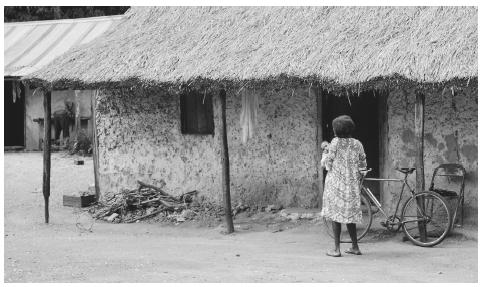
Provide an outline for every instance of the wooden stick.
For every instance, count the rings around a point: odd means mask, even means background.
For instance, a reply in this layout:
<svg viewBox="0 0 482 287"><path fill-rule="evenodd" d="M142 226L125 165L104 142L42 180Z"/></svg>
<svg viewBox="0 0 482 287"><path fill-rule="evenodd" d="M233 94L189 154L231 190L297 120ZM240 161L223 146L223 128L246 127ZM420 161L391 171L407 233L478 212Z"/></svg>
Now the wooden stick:
<svg viewBox="0 0 482 287"><path fill-rule="evenodd" d="M182 206L182 204L178 202L170 202L160 199L158 200L164 205L168 207L177 207Z"/></svg>
<svg viewBox="0 0 482 287"><path fill-rule="evenodd" d="M424 115L425 95L420 92L416 92L415 111L415 137L417 154L415 163L416 169L416 192L418 193L424 191ZM420 238L424 243L426 240L426 225L423 221L418 221L418 227L420 234ZM417 198L417 203L419 207L422 211L424 206L422 198Z"/></svg>
<svg viewBox="0 0 482 287"><path fill-rule="evenodd" d="M92 131L92 141L93 153L94 175L94 179L95 189L96 201L99 201L101 196L99 182L99 163L98 146L97 129L95 113L96 109L96 99L97 91L94 91L91 98L91 109Z"/></svg>
<svg viewBox="0 0 482 287"><path fill-rule="evenodd" d="M43 103L44 111L44 135L43 158L43 193L45 205L45 223L49 223L49 207L50 185L51 157L51 92L50 90L44 93Z"/></svg>
<svg viewBox="0 0 482 287"><path fill-rule="evenodd" d="M142 187L143 186L151 188L166 196L170 196L170 195L164 192L161 188L165 186L165 183L163 183L162 187L157 187L153 185L147 184L139 180L137 180L138 184Z"/></svg>
<svg viewBox="0 0 482 287"><path fill-rule="evenodd" d="M160 196L159 198L156 198L150 199L140 202L140 204L144 204L157 201L158 202L162 203Z"/></svg>
<svg viewBox="0 0 482 287"><path fill-rule="evenodd" d="M138 221L136 220L140 220L157 214L162 212L167 209L165 208L161 208L149 214L141 216L137 218L131 219L133 220L126 221L126 223L132 223Z"/></svg>
<svg viewBox="0 0 482 287"><path fill-rule="evenodd" d="M76 137L78 138L80 130L80 125L81 127L80 120L80 102L79 95L80 91L78 90L76 90L74 91L75 95L75 123L74 128Z"/></svg>
<svg viewBox="0 0 482 287"><path fill-rule="evenodd" d="M388 178L388 168L390 165L388 160L388 133L389 135L388 126L388 109L387 102L390 92L387 90L381 90L378 94L379 128L379 133L380 137L379 144L379 156L380 178ZM388 191L388 186L380 183L378 185L380 192L380 202L384 205L389 205L387 194L384 190Z"/></svg>
<svg viewBox="0 0 482 287"><path fill-rule="evenodd" d="M323 170L321 167L321 159L322 155L321 144L323 140L323 133L322 123L323 119L322 114L322 96L323 96L321 87L316 86L313 88L310 85L310 95L312 88L315 92L316 104L316 113L317 111L316 118L316 154L315 158L316 162L316 171L318 190L318 206L322 208L323 202L323 187L324 189L323 182L324 184L323 177L324 177Z"/></svg>
<svg viewBox="0 0 482 287"><path fill-rule="evenodd" d="M224 205L226 225L227 231L228 234L234 232L234 227L231 210L230 183L229 158L228 143L227 139L226 118L226 90L221 90L219 94L220 106L221 111L220 113L221 117L220 121L221 127L221 133L220 138L222 151L221 152L222 178L222 184Z"/></svg>

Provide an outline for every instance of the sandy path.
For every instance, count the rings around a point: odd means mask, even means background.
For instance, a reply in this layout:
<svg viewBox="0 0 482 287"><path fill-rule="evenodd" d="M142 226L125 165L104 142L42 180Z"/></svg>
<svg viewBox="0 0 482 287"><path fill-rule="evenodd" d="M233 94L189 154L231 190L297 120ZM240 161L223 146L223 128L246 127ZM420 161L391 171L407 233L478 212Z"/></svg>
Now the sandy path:
<svg viewBox="0 0 482 287"><path fill-rule="evenodd" d="M286 231L273 233L268 230L256 229L242 230L232 235L222 235L217 228L200 227L193 223L182 224L177 227L143 223L135 224L118 224L96 223L92 233L82 233L75 226L76 217L73 209L61 206L61 192L71 193L86 188L92 181L92 160L86 159L86 166L74 166L71 158L63 158L59 153L53 156L51 225L43 224L43 204L41 192L34 192L41 187L42 159L39 153L5 154L5 211L4 260L5 282L477 282L477 242L461 236L449 238L436 248L420 248L401 240L401 234L383 239L370 238L361 245L364 256L345 256L341 258L329 258L323 254L332 244L319 224L306 222Z"/></svg>

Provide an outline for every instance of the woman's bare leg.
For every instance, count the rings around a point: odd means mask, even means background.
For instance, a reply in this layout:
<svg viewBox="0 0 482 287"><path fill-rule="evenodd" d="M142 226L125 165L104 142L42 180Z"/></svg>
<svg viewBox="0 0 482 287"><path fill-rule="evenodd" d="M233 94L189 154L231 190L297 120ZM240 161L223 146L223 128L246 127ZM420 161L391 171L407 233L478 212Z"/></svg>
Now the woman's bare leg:
<svg viewBox="0 0 482 287"><path fill-rule="evenodd" d="M332 251L330 251L326 254L329 256L337 257L341 256L340 247L340 241L341 227L341 223L336 222L332 221L332 225L334 238L335 244L335 249Z"/></svg>
<svg viewBox="0 0 482 287"><path fill-rule="evenodd" d="M346 224L348 230L352 243L352 247L344 252L354 254L358 255L361 255L357 241L357 235L356 228L356 224L352 223L348 224Z"/></svg>

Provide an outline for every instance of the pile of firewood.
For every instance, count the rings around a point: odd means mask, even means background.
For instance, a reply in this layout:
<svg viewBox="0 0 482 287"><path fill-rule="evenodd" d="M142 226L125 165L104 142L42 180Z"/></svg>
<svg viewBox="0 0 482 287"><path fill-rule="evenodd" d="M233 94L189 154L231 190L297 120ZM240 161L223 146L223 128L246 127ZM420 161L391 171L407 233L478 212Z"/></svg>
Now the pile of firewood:
<svg viewBox="0 0 482 287"><path fill-rule="evenodd" d="M158 187L138 181L139 187L133 190L123 190L117 194L105 194L103 202L99 203L91 209L94 218L99 219L105 219L109 221L132 223L161 213L170 214L188 209L193 200L193 198L197 191L191 191L178 196L172 196L161 189L165 184L164 182L161 187Z"/></svg>

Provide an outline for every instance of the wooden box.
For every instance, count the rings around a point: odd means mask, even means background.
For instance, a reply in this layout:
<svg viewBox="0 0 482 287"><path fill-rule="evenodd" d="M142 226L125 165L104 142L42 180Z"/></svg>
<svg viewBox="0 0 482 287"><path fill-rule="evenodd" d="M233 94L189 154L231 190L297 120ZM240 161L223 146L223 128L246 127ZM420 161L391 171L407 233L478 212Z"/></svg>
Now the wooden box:
<svg viewBox="0 0 482 287"><path fill-rule="evenodd" d="M89 206L94 203L95 203L95 195L79 196L75 196L63 195L63 205L65 206L78 207L85 207Z"/></svg>

